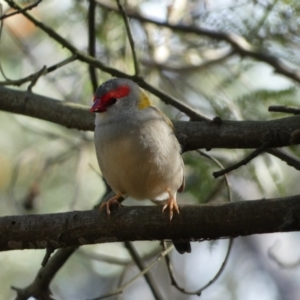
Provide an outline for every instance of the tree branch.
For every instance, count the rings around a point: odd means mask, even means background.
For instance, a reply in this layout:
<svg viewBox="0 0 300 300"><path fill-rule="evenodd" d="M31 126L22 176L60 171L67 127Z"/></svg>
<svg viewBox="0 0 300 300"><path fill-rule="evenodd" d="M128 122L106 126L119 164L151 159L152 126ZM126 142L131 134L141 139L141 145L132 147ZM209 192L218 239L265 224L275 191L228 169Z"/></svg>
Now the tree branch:
<svg viewBox="0 0 300 300"><path fill-rule="evenodd" d="M295 169L300 171L300 161L298 158L291 154L281 149L271 148L269 148L266 152L275 156L283 161L285 161L287 164L288 165L295 168Z"/></svg>
<svg viewBox="0 0 300 300"><path fill-rule="evenodd" d="M202 292L210 286L220 277L224 270L227 264L232 247L233 243L233 238L230 238L227 252L225 258L218 271L211 280L201 287L196 290L186 290L184 287L180 286L175 278L175 275L173 270L173 266L169 257L170 256L165 256L168 272L170 277L172 286L173 286L178 290L183 293L189 295L194 295L201 296Z"/></svg>
<svg viewBox="0 0 300 300"><path fill-rule="evenodd" d="M68 128L75 128L81 130L94 130L94 115L88 111L88 107L79 104L69 103L53 99L27 92L22 92L10 89L0 86L0 110L16 113L33 117L53 122L64 126Z"/></svg>
<svg viewBox="0 0 300 300"><path fill-rule="evenodd" d="M282 147L300 143L300 116L293 116L285 118L268 121L225 121L221 120L217 122L213 121L186 122L174 121L176 135L184 151L194 150L201 148L238 148L242 149L258 148L267 140L269 147ZM94 115L89 112L89 107L77 104L64 102L27 92L16 91L5 87L0 87L0 110L29 116L56 123L64 126L68 128L83 130L94 130Z"/></svg>
<svg viewBox="0 0 300 300"><path fill-rule="evenodd" d="M99 214L97 210L60 213L40 215L8 216L0 218L0 251L20 249L40 249L49 247L56 248L71 246L79 246L89 244L138 240L180 240L200 240L242 236L254 234L279 232L300 231L300 195L283 198L229 203L223 204L191 206L180 206L180 215L176 214L170 223L167 213L163 214L160 206L146 207L123 207L112 212L111 217L103 213Z"/></svg>
<svg viewBox="0 0 300 300"><path fill-rule="evenodd" d="M127 241L126 240L124 244L133 260L141 272L145 269L147 268L147 267L143 260L135 248L132 242ZM163 300L164 298L161 294L155 281L153 275L149 272L148 272L144 274L144 277L152 293L155 300Z"/></svg>
<svg viewBox="0 0 300 300"><path fill-rule="evenodd" d="M77 249L74 247L68 247L63 249L59 249L50 259L46 266L41 268L37 274L36 278L34 280L30 285L25 288L19 289L21 288L12 287L17 293L16 300L26 300L32 297L43 300L53 299L51 296L51 292L49 286L53 278L63 265L73 253Z"/></svg>
<svg viewBox="0 0 300 300"><path fill-rule="evenodd" d="M249 155L237 163L221 170L219 171L213 172L214 179L215 178L217 178L238 168L249 163L249 162L263 152L268 148L268 143L265 143L255 150Z"/></svg>
<svg viewBox="0 0 300 300"><path fill-rule="evenodd" d="M268 111L272 112L276 112L289 113L297 115L300 114L300 109L299 107L287 106L275 105L271 105L273 106L269 106Z"/></svg>
<svg viewBox="0 0 300 300"><path fill-rule="evenodd" d="M62 46L69 50L71 53L77 57L77 59L103 71L108 73L115 77L128 78L134 81L142 87L158 97L164 102L173 106L188 116L193 120L203 120L207 119L207 118L186 104L181 102L177 99L168 95L162 91L154 87L146 82L141 78L134 75L129 75L116 69L107 66L100 61L93 57L79 50L67 40L64 38L51 28L49 27L29 13L23 10L22 14L27 18L34 24L46 33L54 40ZM23 8L13 1L9 0L4 0L12 7L20 10Z"/></svg>
<svg viewBox="0 0 300 300"><path fill-rule="evenodd" d="M30 10L38 6L42 1L43 0L39 0L19 10L14 11L8 14L7 14L0 16L0 20L3 20L14 15L22 13L22 11L25 11Z"/></svg>
<svg viewBox="0 0 300 300"><path fill-rule="evenodd" d="M136 11L128 8L125 10L128 17L133 18L142 22L154 24L158 26L165 27L177 32L195 34L201 36L205 36L217 40L221 41L225 41L231 45L235 52L242 56L250 57L254 59L265 63L273 67L276 73L283 75L297 82L300 82L300 71L295 69L291 68L279 58L265 51L258 50L254 47L243 37L236 34L196 27L192 25L173 24L166 22L157 21L153 19L143 16ZM102 7L119 13L115 5L110 2L101 0L96 0L97 3Z"/></svg>
<svg viewBox="0 0 300 300"><path fill-rule="evenodd" d="M95 57L96 55L96 24L95 19L96 9L96 5L95 0L89 0L88 19L88 52L90 56ZM95 92L98 86L98 82L96 70L92 65L89 65L89 70L92 88L93 92Z"/></svg>
<svg viewBox="0 0 300 300"><path fill-rule="evenodd" d="M117 5L120 12L123 18L125 24L127 35L130 45L132 53L134 65L135 72L135 76L139 77L140 76L140 72L139 65L136 53L134 39L133 39L130 27L129 21L127 17L126 13L121 3L120 4L120 0L117 0Z"/></svg>
<svg viewBox="0 0 300 300"><path fill-rule="evenodd" d="M14 85L18 86L22 85L22 84L30 81L32 82L38 75L40 76L48 74L51 72L56 70L67 64L73 62L75 59L76 61L76 56L72 56L62 61L47 68L45 68L45 65L43 68L36 72L23 78L18 79L14 80L10 80L0 81L0 85Z"/></svg>
<svg viewBox="0 0 300 300"><path fill-rule="evenodd" d="M112 291L108 293L103 294L96 298L90 300L98 300L107 298L112 296L115 295L121 294L123 291L131 285L142 276L151 270L157 263L159 261L164 257L172 250L173 246L170 246L170 247L160 253L160 255L145 268L138 274L122 285L115 290Z"/></svg>

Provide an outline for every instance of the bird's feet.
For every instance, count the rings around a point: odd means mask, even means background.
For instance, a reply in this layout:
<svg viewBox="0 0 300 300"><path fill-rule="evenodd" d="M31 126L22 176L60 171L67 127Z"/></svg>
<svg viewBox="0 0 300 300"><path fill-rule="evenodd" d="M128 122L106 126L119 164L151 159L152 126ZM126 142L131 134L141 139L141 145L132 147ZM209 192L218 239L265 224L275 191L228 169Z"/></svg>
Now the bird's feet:
<svg viewBox="0 0 300 300"><path fill-rule="evenodd" d="M118 206L121 207L121 205L119 201L117 200L122 197L122 194L120 193L118 193L112 197L107 201L101 204L99 208L99 212L100 211L106 208L106 211L107 215L110 215L111 211L110 208L112 204L113 206L116 202Z"/></svg>
<svg viewBox="0 0 300 300"><path fill-rule="evenodd" d="M163 213L168 207L169 209L170 217L170 221L172 220L173 216L173 212L176 211L179 215L179 209L177 204L176 199L172 193L171 193L169 189L167 191L169 195L169 198L163 208L162 211Z"/></svg>

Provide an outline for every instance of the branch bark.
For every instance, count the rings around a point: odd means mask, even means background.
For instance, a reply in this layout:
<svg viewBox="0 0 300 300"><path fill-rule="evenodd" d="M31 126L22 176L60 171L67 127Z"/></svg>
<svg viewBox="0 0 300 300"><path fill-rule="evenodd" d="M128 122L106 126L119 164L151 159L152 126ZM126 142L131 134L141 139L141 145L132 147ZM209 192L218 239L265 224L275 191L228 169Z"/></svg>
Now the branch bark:
<svg viewBox="0 0 300 300"><path fill-rule="evenodd" d="M242 236L254 234L296 231L300 231L300 195L290 197L264 200L247 201L222 204L191 206L180 206L180 215L176 214L170 223L167 213L163 214L160 206L146 207L124 207L113 211L110 217L103 213L99 214L97 210L60 213L42 215L8 216L0 218L0 251L20 249L31 249L51 247L55 249L63 247L100 243L140 240L161 240L165 239L176 240L194 240L213 239Z"/></svg>
<svg viewBox="0 0 300 300"><path fill-rule="evenodd" d="M293 116L285 118L268 121L224 121L219 119L215 121L205 121L189 122L173 121L175 128L177 137L182 146L184 151L188 151L203 148L209 149L214 148L228 148L245 149L258 148L264 143L268 143L269 147L282 147L300 143L300 116ZM60 101L32 93L19 91L0 86L0 110L29 116L56 123L66 127L81 130L94 130L94 114L89 112L89 107L82 105Z"/></svg>

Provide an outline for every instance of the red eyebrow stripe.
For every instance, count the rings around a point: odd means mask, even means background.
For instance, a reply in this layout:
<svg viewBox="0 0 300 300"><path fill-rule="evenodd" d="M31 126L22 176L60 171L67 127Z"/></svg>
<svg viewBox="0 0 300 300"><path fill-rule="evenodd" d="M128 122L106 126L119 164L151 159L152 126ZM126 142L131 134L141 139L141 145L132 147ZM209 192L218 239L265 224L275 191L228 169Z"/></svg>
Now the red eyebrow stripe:
<svg viewBox="0 0 300 300"><path fill-rule="evenodd" d="M101 97L101 101L102 103L106 103L108 101L112 98L114 98L118 99L124 97L128 95L130 91L130 88L126 85L122 85L124 86L119 86L117 89L113 90L110 91L106 93ZM97 97L95 95L94 100L94 102Z"/></svg>

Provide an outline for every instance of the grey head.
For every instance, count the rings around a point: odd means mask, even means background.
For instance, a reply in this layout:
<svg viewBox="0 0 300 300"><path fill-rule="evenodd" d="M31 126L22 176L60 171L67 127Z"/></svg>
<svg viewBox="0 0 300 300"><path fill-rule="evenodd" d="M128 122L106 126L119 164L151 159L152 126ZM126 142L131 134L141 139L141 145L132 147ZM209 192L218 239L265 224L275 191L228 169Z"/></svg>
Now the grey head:
<svg viewBox="0 0 300 300"><path fill-rule="evenodd" d="M141 96L141 90L138 85L129 79L121 78L117 78L106 81L97 88L94 98L94 103L91 109L92 112L97 112L99 113L108 112L112 114L123 112L125 113L133 109L137 109Z"/></svg>

